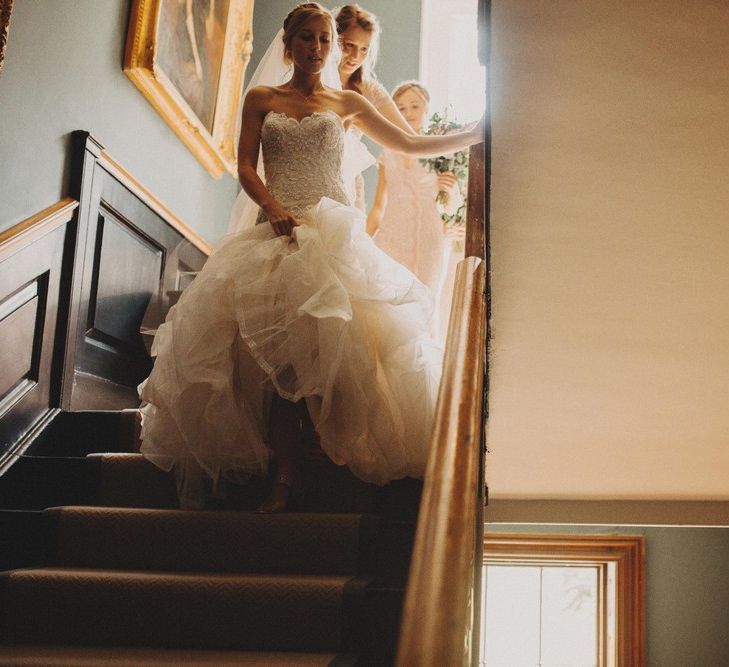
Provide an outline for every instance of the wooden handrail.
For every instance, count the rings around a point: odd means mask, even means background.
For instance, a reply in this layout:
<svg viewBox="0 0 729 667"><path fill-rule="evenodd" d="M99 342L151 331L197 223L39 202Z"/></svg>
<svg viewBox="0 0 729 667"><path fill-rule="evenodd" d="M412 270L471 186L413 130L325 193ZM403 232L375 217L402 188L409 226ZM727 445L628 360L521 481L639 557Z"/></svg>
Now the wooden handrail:
<svg viewBox="0 0 729 667"><path fill-rule="evenodd" d="M69 197L61 200L0 233L0 261L41 236L70 221L74 211L78 206L78 201Z"/></svg>
<svg viewBox="0 0 729 667"><path fill-rule="evenodd" d="M489 303L486 286L489 272L490 125L487 101L485 142L470 148L468 195L466 216L465 259L458 265L451 309L442 376L407 588L396 662L397 666L438 667L476 664L479 659L480 635L481 577L483 558L483 508L488 498L484 480L487 359ZM478 0L479 62L486 67L489 59L489 34L490 0Z"/></svg>
<svg viewBox="0 0 729 667"><path fill-rule="evenodd" d="M419 515L405 602L397 659L397 666L439 667L470 664L472 659L474 619L479 617L475 607L480 604L479 586L475 576L477 569L476 554L481 552L480 535L481 464L483 425L483 393L486 331L485 262L479 257L468 257L458 265L449 325L443 373L436 408L434 428Z"/></svg>
<svg viewBox="0 0 729 667"><path fill-rule="evenodd" d="M398 667L438 667L476 664L479 656L483 520L483 506L486 501L484 470L485 387L487 367L486 347L488 308L486 285L488 270L488 226L490 154L490 129L487 125L485 142L470 148L465 247L466 258L458 265L451 309L441 381L406 595L396 663ZM485 32L488 0L479 0L479 20Z"/></svg>

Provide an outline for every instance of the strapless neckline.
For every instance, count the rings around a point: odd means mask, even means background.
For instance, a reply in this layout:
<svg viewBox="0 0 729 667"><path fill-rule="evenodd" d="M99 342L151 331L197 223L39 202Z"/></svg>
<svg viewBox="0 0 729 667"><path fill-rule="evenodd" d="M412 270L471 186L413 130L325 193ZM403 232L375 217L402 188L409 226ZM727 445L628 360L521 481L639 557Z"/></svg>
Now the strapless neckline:
<svg viewBox="0 0 729 667"><path fill-rule="evenodd" d="M283 118L298 125L302 125L306 121L318 116L325 115L332 116L338 120L340 125L344 128L344 124L340 116L335 112L331 110L314 111L310 114L303 116L300 120L283 112L271 110L264 115L264 122L271 115Z"/></svg>

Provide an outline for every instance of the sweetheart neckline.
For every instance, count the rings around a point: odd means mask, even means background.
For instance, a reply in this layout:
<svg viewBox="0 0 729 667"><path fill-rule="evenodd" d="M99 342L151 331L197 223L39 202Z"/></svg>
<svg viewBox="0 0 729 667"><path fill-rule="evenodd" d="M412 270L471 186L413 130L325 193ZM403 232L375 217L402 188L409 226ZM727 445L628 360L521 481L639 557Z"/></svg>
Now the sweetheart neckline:
<svg viewBox="0 0 729 667"><path fill-rule="evenodd" d="M317 115L332 115L338 120L340 125L344 128L344 123L341 117L335 112L331 110L327 110L315 111L305 116L303 116L300 120L285 113L271 110L264 116L264 122L272 114L283 117L288 120L300 125L305 121L310 119Z"/></svg>

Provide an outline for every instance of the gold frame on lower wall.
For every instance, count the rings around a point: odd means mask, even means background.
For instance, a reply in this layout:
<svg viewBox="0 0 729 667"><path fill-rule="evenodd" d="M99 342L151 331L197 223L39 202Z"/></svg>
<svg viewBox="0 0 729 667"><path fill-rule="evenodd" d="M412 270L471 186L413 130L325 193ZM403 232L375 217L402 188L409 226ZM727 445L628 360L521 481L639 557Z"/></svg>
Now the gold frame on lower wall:
<svg viewBox="0 0 729 667"><path fill-rule="evenodd" d="M13 4L13 0L0 0L0 70L2 69L8 38L10 20Z"/></svg>
<svg viewBox="0 0 729 667"><path fill-rule="evenodd" d="M565 534L487 533L484 539L484 565L579 566L594 566L598 568L600 584L599 593L600 603L599 667L645 667L645 539L638 535Z"/></svg>
<svg viewBox="0 0 729 667"><path fill-rule="evenodd" d="M134 0L131 10L124 62L124 72L213 177L218 178L225 172L237 176L236 146L244 75L252 48L252 23L254 0Z"/></svg>

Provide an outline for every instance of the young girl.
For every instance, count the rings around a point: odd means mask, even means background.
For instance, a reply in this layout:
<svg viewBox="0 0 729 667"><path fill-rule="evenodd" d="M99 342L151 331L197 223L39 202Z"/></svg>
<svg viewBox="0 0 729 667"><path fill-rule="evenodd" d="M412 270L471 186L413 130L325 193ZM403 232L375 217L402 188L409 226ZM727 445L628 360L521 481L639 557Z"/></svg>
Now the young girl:
<svg viewBox="0 0 729 667"><path fill-rule="evenodd" d="M277 468L270 494L260 511L282 512L300 481L302 399L320 438L321 449L337 464L346 464L360 479L381 484L398 477L423 475L442 360L440 347L426 335L431 307L429 291L408 271L378 249L365 232L363 215L352 206L342 172L345 129L353 124L382 145L413 155L436 155L482 141L482 127L443 137L410 136L389 122L360 94L324 87L320 75L336 48L336 29L331 15L316 2L298 5L284 20L284 55L293 65L292 77L282 85L253 87L244 98L238 163L241 186L260 207L257 226L224 239L159 329L153 346L157 356L151 375L141 388L143 402L142 453L162 468L176 471L181 506L203 506L203 481L206 475L217 485L223 478L240 478L241 474L266 474L272 454ZM265 168L265 184L255 169L262 149Z"/></svg>
<svg viewBox="0 0 729 667"><path fill-rule="evenodd" d="M435 199L439 191L445 191L449 200L445 210L456 210L462 201L455 175L450 172L435 174L429 171L415 159L384 149L377 160L379 175L374 205L367 218L367 232L374 236L376 244L389 255L408 268L431 289L437 301L443 283L445 267L446 240L445 231ZM391 93L400 111L415 132L420 134L427 119L430 94L418 81L404 81Z"/></svg>

